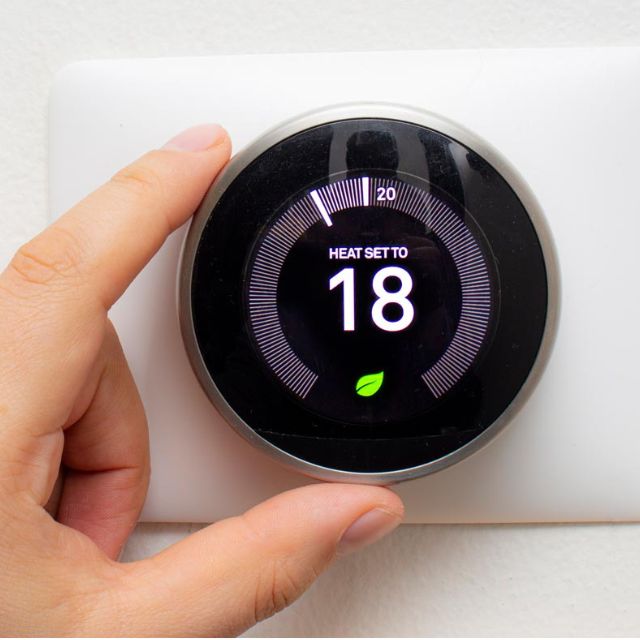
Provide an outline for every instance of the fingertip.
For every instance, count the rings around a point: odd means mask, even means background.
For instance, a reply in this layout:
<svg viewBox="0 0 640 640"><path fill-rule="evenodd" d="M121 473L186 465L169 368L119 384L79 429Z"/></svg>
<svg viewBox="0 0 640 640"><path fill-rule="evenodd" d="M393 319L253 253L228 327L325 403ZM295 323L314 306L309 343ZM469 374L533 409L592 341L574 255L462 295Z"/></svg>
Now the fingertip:
<svg viewBox="0 0 640 640"><path fill-rule="evenodd" d="M339 539L336 550L338 556L343 556L354 552L371 545L395 530L404 518L404 505L400 497L393 491L387 487L369 486L356 489L361 493L362 504L367 506L357 517L353 518L343 531ZM356 488L352 485L349 485L352 491Z"/></svg>
<svg viewBox="0 0 640 640"><path fill-rule="evenodd" d="M375 508L362 515L357 519L345 530L340 539L337 546L337 554L341 556L348 554L370 545L376 542L390 533L401 523L402 517L395 512L390 512L382 508Z"/></svg>
<svg viewBox="0 0 640 640"><path fill-rule="evenodd" d="M390 488L386 486L355 484L336 483L323 486L336 488L345 496L349 495L354 502L361 503L368 510L378 508L393 514L400 518L404 517L404 505L400 497Z"/></svg>
<svg viewBox="0 0 640 640"><path fill-rule="evenodd" d="M227 131L220 125L216 123L207 123L191 127L179 133L162 146L162 150L172 150L184 152L197 152L206 151L216 147L220 147L224 145L230 145L230 139Z"/></svg>

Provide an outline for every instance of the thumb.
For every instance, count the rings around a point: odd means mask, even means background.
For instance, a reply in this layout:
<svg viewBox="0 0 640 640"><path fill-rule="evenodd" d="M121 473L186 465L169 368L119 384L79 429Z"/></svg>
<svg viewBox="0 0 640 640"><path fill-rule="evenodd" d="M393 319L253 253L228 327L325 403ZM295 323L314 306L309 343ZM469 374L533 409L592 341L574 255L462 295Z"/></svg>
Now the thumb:
<svg viewBox="0 0 640 640"><path fill-rule="evenodd" d="M315 484L283 493L255 507L241 516L221 521L194 534L152 558L128 565L125 583L118 591L122 593L119 615L128 636L150 635L157 636L235 635L287 606L299 597L334 558L376 541L398 525L403 515L403 505L398 496L390 490L378 487L335 484Z"/></svg>

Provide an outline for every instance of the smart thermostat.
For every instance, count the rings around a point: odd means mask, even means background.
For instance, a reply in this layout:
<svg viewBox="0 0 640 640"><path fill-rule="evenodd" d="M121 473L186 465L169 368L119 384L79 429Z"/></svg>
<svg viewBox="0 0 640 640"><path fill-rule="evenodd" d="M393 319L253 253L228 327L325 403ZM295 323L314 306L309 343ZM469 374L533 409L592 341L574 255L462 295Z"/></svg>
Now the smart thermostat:
<svg viewBox="0 0 640 640"><path fill-rule="evenodd" d="M496 435L525 401L541 373L552 344L558 303L558 276L551 238L536 199L509 163L485 141L443 117L408 107L380 104L348 104L307 113L267 132L234 158L215 181L194 218L183 248L179 279L179 303L182 334L193 369L212 403L239 433L286 464L317 478L386 484L431 473L463 459Z"/></svg>

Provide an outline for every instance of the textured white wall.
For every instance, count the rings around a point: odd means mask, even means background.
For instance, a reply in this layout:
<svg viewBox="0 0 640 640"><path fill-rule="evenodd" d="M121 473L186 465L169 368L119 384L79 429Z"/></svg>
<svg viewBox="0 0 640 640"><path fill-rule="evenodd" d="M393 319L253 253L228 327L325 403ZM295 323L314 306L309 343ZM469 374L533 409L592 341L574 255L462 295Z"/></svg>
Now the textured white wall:
<svg viewBox="0 0 640 640"><path fill-rule="evenodd" d="M361 0L349 2L342 0L223 0L217 1L127 0L4 0L0 5L0 264L4 264L18 245L43 227L46 217L46 103L52 74L67 62L90 58L290 51L601 45L640 45L640 0L484 0ZM291 609L254 629L250 635L627 635L640 633L640 526L634 525L555 526L406 526L379 545L334 567ZM189 525L144 525L134 535L125 554L129 560L153 552L190 531Z"/></svg>

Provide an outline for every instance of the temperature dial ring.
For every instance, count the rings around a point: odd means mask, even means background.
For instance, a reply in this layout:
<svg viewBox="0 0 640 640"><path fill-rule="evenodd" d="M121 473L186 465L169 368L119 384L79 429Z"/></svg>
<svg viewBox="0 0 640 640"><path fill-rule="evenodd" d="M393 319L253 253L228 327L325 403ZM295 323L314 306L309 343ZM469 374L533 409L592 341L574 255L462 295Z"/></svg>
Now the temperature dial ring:
<svg viewBox="0 0 640 640"><path fill-rule="evenodd" d="M321 187L309 189L301 198L296 198L272 224L264 235L250 269L248 293L248 305L251 328L261 354L275 374L294 394L304 400L318 379L318 375L301 361L287 340L279 318L278 285L282 268L293 245L313 224L332 228L334 215L347 215L351 209L370 206L374 203L409 215L423 225L425 234L435 234L450 254L458 275L461 292L461 309L454 335L439 359L424 371L420 376L435 398L440 397L458 382L479 353L487 334L492 304L492 288L485 258L474 236L448 205L432 193L398 179L369 176L345 177L333 175L332 181ZM399 255L405 247L339 247L361 256L368 249L385 249ZM378 201L377 193L385 198Z"/></svg>

